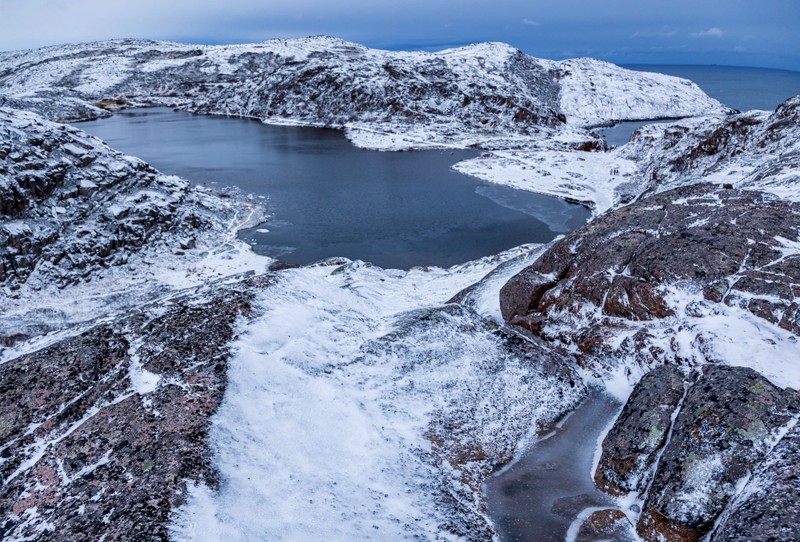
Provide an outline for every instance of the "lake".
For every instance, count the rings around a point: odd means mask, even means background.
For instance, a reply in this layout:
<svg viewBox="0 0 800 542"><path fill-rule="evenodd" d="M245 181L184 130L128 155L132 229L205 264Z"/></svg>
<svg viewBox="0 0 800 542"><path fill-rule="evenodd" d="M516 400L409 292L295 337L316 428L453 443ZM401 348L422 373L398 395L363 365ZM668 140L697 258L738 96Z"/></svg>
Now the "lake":
<svg viewBox="0 0 800 542"><path fill-rule="evenodd" d="M325 258L339 256L368 261L388 269L427 265L450 266L528 243L544 243L585 223L590 217L589 209L554 198L484 182L449 169L457 162L477 155L476 150L383 152L356 149L339 130L265 125L256 120L198 115L158 108L121 111L110 118L81 123L80 128L104 140L111 147L143 159L164 173L178 175L198 184L236 187L263 200L270 215L267 222L239 233L257 252L294 264L306 264Z"/></svg>

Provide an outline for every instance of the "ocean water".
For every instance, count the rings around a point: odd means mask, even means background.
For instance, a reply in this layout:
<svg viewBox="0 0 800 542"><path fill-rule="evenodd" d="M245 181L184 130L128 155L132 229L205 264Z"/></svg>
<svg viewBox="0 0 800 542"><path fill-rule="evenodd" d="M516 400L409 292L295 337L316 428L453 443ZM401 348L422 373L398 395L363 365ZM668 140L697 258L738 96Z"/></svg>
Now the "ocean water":
<svg viewBox="0 0 800 542"><path fill-rule="evenodd" d="M741 111L756 109L765 110L772 110L785 100L800 93L800 72L750 67L682 65L626 65L622 67L639 71L656 72L685 78L694 82L707 94L731 108Z"/></svg>
<svg viewBox="0 0 800 542"><path fill-rule="evenodd" d="M661 73L689 79L698 85L705 93L731 108L741 111L756 110L774 110L780 103L793 96L800 94L800 72L772 69L724 66L676 65L624 65L625 68L641 71ZM652 122L642 121L621 122L611 127L597 130L609 144L616 146L625 144L636 129Z"/></svg>
<svg viewBox="0 0 800 542"><path fill-rule="evenodd" d="M340 256L372 262L378 266L407 269L413 266L449 266L506 250L522 244L547 242L587 222L590 210L556 198L490 184L450 169L456 162L476 156L475 150L392 152L369 151L354 147L340 131L268 125L253 120L189 114L161 108L122 111L109 118L79 124L80 128L106 141L111 147L145 160L164 173L178 175L194 182L223 186L234 186L263 200L270 215L265 223L240 232L240 237L251 245L255 251L293 264L307 264L324 258Z"/></svg>

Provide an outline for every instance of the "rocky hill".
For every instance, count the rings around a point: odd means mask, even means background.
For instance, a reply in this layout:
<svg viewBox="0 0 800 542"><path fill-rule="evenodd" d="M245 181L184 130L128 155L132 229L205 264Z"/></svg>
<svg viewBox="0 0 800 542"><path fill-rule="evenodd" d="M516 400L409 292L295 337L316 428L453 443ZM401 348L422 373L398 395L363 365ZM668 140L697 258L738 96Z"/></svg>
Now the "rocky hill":
<svg viewBox="0 0 800 542"><path fill-rule="evenodd" d="M779 105L774 112L751 112L721 117L687 120L666 125L645 126L634 133L630 142L620 149L621 156L634 160L640 165L642 183L641 190L645 193L653 193L666 190L698 179L732 185L737 188L762 190L774 193L785 199L800 201L800 194L796 189L800 180L800 96L796 96Z"/></svg>
<svg viewBox="0 0 800 542"><path fill-rule="evenodd" d="M266 122L346 128L357 143L372 147L428 145L440 143L482 146L520 146L527 138L541 139L568 123L582 126L618 120L720 113L727 109L687 81L672 77L625 70L603 62L586 60L555 62L536 59L501 43L485 43L434 53L393 52L376 50L328 37L273 41L247 45L203 46L161 42L127 40L55 47L4 55L0 60L0 105L36 111L53 120L76 120L100 117L119 108L140 105L169 105L196 112L256 117Z"/></svg>
<svg viewBox="0 0 800 542"><path fill-rule="evenodd" d="M142 161L110 149L99 140L73 127L48 121L34 113L0 107L0 284L2 291L0 347L78 322L93 319L158 297L173 289L171 275L180 275L182 285L198 284L220 272L219 259L245 250L243 244L236 241L236 230L262 214L261 208L239 198L222 198L182 179L161 174ZM231 259L226 273L252 269L252 265ZM73 298L83 299L80 304L69 301Z"/></svg>

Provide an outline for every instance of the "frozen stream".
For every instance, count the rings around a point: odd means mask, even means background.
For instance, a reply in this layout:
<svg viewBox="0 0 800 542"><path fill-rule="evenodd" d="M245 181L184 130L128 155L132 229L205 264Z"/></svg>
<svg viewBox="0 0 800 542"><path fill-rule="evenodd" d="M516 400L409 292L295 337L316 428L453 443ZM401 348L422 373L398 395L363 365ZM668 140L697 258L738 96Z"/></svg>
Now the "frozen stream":
<svg viewBox="0 0 800 542"><path fill-rule="evenodd" d="M592 391L579 407L566 418L555 431L526 450L517 461L488 480L486 484L486 494L488 509L503 542L563 542L571 524L582 511L591 507L615 507L611 498L596 489L590 475L599 440L619 412L621 405L613 398L599 391Z"/></svg>

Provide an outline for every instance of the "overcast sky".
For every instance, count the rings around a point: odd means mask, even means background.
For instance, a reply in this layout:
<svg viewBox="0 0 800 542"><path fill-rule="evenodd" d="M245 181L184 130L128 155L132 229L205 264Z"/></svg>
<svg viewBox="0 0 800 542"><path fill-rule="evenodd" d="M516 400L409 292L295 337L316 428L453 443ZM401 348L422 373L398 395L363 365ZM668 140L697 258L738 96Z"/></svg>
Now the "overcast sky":
<svg viewBox="0 0 800 542"><path fill-rule="evenodd" d="M579 56L592 56L618 63L695 64L723 64L781 68L800 71L800 0L570 0L390 0L223 0L0 0L0 50L11 50L63 43L127 37L149 38L202 43L229 43L259 41L272 38L327 34L379 48L433 50L482 41L505 41L534 56L557 59Z"/></svg>

